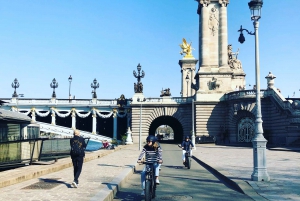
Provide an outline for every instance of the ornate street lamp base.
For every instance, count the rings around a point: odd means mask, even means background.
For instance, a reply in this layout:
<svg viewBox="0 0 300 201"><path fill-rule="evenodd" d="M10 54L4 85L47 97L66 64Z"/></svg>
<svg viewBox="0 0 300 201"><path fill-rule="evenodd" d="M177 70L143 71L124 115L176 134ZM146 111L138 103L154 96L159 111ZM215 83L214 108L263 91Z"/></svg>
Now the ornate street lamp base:
<svg viewBox="0 0 300 201"><path fill-rule="evenodd" d="M127 134L127 136L125 144L128 145L133 144L133 141L131 135L132 133L130 127L128 127Z"/></svg>
<svg viewBox="0 0 300 201"><path fill-rule="evenodd" d="M266 147L267 139L266 141L263 137L261 138L254 138L252 142L253 146L253 159L254 165L253 172L251 176L251 180L256 181L270 181L270 177L267 171L266 160Z"/></svg>

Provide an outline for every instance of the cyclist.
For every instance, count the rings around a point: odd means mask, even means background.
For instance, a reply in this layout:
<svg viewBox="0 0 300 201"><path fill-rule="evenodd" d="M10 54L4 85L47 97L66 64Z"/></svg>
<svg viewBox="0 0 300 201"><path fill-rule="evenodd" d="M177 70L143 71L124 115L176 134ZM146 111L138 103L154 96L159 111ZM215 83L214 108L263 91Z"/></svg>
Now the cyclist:
<svg viewBox="0 0 300 201"><path fill-rule="evenodd" d="M194 147L193 143L191 142L189 136L185 136L185 140L183 141L181 145L182 151L182 155L183 165L185 165L185 155L186 151L190 151L190 155L192 156L192 150L190 148L191 146Z"/></svg>
<svg viewBox="0 0 300 201"><path fill-rule="evenodd" d="M149 135L146 139L147 143L144 147L139 157L137 162L140 164L142 159L144 156L145 154L145 158L146 162L154 162L155 172L155 181L158 186L160 184L159 179L159 164L163 163L162 162L162 151L160 147L157 142L157 138L155 136L151 135ZM142 191L141 195L145 195L145 188L146 170L146 165L141 173L141 182L143 191Z"/></svg>

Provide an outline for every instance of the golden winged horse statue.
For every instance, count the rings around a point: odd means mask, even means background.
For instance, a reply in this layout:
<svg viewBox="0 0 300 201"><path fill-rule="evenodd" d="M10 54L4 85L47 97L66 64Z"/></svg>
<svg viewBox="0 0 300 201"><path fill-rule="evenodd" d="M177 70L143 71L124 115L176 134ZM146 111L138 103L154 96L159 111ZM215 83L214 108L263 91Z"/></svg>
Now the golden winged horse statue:
<svg viewBox="0 0 300 201"><path fill-rule="evenodd" d="M180 52L181 55L185 54L184 58L194 58L192 54L192 50L194 50L194 48L192 48L191 43L192 45L192 41L189 45L185 39L184 37L183 39L183 43L178 46L180 46L182 50Z"/></svg>

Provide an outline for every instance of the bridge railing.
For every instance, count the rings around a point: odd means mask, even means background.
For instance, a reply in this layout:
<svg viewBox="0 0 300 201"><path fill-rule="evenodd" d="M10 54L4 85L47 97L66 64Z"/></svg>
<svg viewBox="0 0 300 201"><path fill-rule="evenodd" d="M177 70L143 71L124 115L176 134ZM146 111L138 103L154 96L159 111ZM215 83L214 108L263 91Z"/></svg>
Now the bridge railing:
<svg viewBox="0 0 300 201"><path fill-rule="evenodd" d="M1 100L8 103L5 104L11 104L26 105L30 104L41 105L55 104L60 105L76 104L89 105L117 105L117 100L113 99L98 99L95 101L94 101L90 99L54 99L56 100L48 99L32 99L22 98L14 99L2 98Z"/></svg>
<svg viewBox="0 0 300 201"><path fill-rule="evenodd" d="M151 103L157 103L166 102L181 103L188 103L192 102L193 98L194 97L177 97L157 98L153 98L149 97L151 98L146 98L146 102Z"/></svg>
<svg viewBox="0 0 300 201"><path fill-rule="evenodd" d="M225 98L226 100L230 100L244 98L255 98L256 94L256 90L244 90L240 91L236 91L225 94ZM260 90L260 97L266 97L267 95L267 90Z"/></svg>

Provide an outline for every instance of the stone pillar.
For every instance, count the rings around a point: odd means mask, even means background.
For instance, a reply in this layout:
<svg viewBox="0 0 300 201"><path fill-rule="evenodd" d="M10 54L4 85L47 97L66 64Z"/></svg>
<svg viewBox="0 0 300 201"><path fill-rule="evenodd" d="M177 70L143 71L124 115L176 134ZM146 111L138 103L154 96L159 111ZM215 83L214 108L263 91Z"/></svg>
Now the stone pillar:
<svg viewBox="0 0 300 201"><path fill-rule="evenodd" d="M179 60L179 64L181 68L181 74L182 72L181 79L182 80L181 87L181 92L182 92L181 96L184 97L190 96L195 94L195 90L192 90L191 86L193 82L195 85L195 78L194 80L195 74L196 65L197 63L199 61L193 58L191 59L185 59ZM189 83L187 83L186 79L187 73L189 76Z"/></svg>
<svg viewBox="0 0 300 201"><path fill-rule="evenodd" d="M221 4L219 15L219 22L220 20L219 29L219 41L220 47L219 56L220 60L219 61L220 71L222 72L231 71L231 70L228 64L228 42L227 17L227 5L229 4L229 0L219 0L220 6Z"/></svg>
<svg viewBox="0 0 300 201"><path fill-rule="evenodd" d="M198 29L202 32L198 34L201 35L201 42L199 45L199 49L201 49L200 71L202 67L209 67L209 52L210 54L209 47L209 29L208 25L209 17L209 12L208 5L210 4L210 0L200 0L199 3L199 10L201 17L202 20L200 20L201 24L201 29Z"/></svg>
<svg viewBox="0 0 300 201"><path fill-rule="evenodd" d="M76 127L76 115L75 108L73 108L72 111L72 129L74 129L75 131Z"/></svg>
<svg viewBox="0 0 300 201"><path fill-rule="evenodd" d="M51 115L52 119L51 123L52 125L56 125L56 115L54 110L52 107L51 111Z"/></svg>
<svg viewBox="0 0 300 201"><path fill-rule="evenodd" d="M97 115L94 109L92 111L92 116L93 120L92 125L92 134L96 134L96 129L97 121L96 117L97 119Z"/></svg>
<svg viewBox="0 0 300 201"><path fill-rule="evenodd" d="M117 109L113 109L113 123L114 121L113 126L113 138L117 139Z"/></svg>

